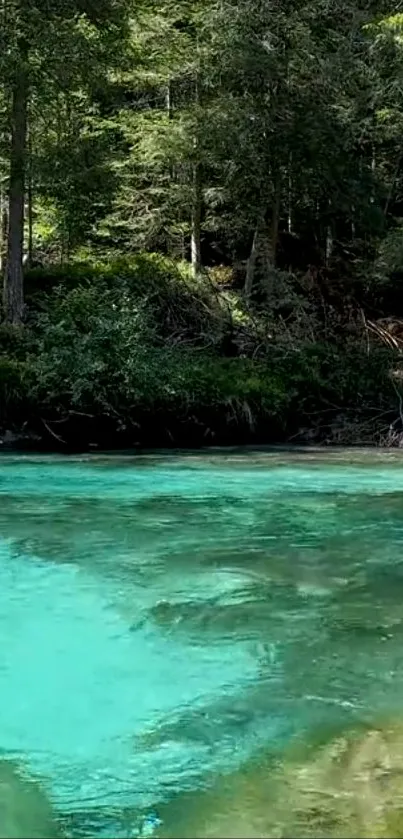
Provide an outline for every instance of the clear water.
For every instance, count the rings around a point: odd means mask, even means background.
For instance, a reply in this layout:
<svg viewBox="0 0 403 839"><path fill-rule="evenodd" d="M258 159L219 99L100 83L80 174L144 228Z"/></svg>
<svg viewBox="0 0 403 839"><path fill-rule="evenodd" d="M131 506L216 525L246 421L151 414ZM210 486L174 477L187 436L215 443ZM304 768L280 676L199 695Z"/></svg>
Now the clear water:
<svg viewBox="0 0 403 839"><path fill-rule="evenodd" d="M163 820L162 830L173 836L179 827L181 793L196 795L216 777L238 771L260 752L280 754L292 737L309 740L319 728L329 729L401 711L403 700L403 455L374 453L214 453L199 455L74 457L3 456L0 465L0 751L22 760L29 771L40 777L70 835L124 837L150 833Z"/></svg>

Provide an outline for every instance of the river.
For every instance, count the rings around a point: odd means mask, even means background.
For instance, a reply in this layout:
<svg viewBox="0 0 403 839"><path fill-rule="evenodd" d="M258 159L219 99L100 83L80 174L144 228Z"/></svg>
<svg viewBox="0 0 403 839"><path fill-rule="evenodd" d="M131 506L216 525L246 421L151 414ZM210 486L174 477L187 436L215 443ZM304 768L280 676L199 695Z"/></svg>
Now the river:
<svg viewBox="0 0 403 839"><path fill-rule="evenodd" d="M185 814L216 780L244 773L263 756L279 759L292 740L309 741L320 731L334 731L401 711L403 691L403 453L351 451L235 451L194 454L54 456L3 455L0 465L0 751L40 779L68 836L77 837L179 835Z"/></svg>

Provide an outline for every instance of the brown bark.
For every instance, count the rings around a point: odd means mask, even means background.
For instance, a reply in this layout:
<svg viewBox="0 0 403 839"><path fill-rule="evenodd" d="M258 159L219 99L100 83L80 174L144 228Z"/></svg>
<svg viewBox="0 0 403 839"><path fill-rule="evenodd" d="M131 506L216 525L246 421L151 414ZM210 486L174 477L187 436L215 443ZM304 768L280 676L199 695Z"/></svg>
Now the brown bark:
<svg viewBox="0 0 403 839"><path fill-rule="evenodd" d="M28 266L31 266L33 261L33 184L32 161L32 142L31 133L29 129L28 134L28 177L27 200L28 228L28 247L27 262Z"/></svg>
<svg viewBox="0 0 403 839"><path fill-rule="evenodd" d="M3 298L5 319L11 323L20 323L23 317L24 303L23 276L23 254L26 148L27 126L28 84L26 63L27 51L24 44L20 49L20 66L16 74L12 94L12 111L11 115L12 125L10 157L9 198L9 223L7 257L7 262L4 280L4 293Z"/></svg>
<svg viewBox="0 0 403 839"><path fill-rule="evenodd" d="M169 79L167 83L166 92L166 109L169 121L170 120L171 120L173 115L172 98L172 83L170 79Z"/></svg>
<svg viewBox="0 0 403 839"><path fill-rule="evenodd" d="M246 275L244 291L246 297L250 297L251 295L254 283L259 247L259 235L260 225L258 223L255 229L251 249L246 268Z"/></svg>
<svg viewBox="0 0 403 839"><path fill-rule="evenodd" d="M193 179L192 210L191 215L191 260L193 275L195 278L200 273L201 267L201 237L202 195L202 186L201 167L198 158L199 151L198 144L197 132L194 139L194 152L193 171L192 175ZM195 79L195 105L197 109L200 104L200 90L199 75L197 71Z"/></svg>
<svg viewBox="0 0 403 839"><path fill-rule="evenodd" d="M331 221L330 221L326 228L325 245L325 265L328 267L333 254L334 239L333 232L333 225Z"/></svg>
<svg viewBox="0 0 403 839"><path fill-rule="evenodd" d="M273 294L273 287L274 275L276 264L276 254L278 238L280 203L280 190L277 189L271 212L270 222L267 221L267 217L262 215L257 222L254 234L250 255L247 264L244 292L247 297L251 296L253 286L258 278L261 286L265 290L269 302Z"/></svg>
<svg viewBox="0 0 403 839"><path fill-rule="evenodd" d="M292 234L293 230L293 189L292 166L292 151L289 155L288 170L288 202L287 225L288 233Z"/></svg>
<svg viewBox="0 0 403 839"><path fill-rule="evenodd" d="M5 198L2 190L0 198L1 226L1 243L0 252L1 272L1 276L4 278L6 268L7 260L8 225L8 210Z"/></svg>
<svg viewBox="0 0 403 839"><path fill-rule="evenodd" d="M193 172L193 202L191 224L191 259L193 274L196 278L201 269L201 206L202 196L201 173L199 164L195 162Z"/></svg>

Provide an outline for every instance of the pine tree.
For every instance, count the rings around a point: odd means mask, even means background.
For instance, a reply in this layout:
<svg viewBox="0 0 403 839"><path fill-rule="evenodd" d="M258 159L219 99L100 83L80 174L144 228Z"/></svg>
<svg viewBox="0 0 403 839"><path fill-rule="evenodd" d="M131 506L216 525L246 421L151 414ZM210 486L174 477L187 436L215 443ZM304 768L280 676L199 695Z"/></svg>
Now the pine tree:
<svg viewBox="0 0 403 839"><path fill-rule="evenodd" d="M101 0L95 4L90 0L71 0L48 3L43 0L5 0L0 32L0 45L4 48L0 70L9 102L9 118L10 128L8 242L3 297L5 319L13 323L22 321L24 307L23 278L24 209L27 186L27 140L30 102L47 95L50 89L64 91L86 85L102 71L104 72L118 43L122 42L128 10L127 4L118 0Z"/></svg>

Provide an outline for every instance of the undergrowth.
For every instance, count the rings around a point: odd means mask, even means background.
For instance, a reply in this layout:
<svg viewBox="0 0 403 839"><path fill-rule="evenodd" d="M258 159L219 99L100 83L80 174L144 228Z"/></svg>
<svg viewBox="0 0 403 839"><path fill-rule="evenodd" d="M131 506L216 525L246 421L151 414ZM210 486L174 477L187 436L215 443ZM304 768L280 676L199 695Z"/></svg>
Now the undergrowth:
<svg viewBox="0 0 403 839"><path fill-rule="evenodd" d="M18 429L24 426L42 434L51 445L192 445L296 440L338 442L380 442L392 427L400 431L400 383L390 372L399 362L395 349L385 345L355 323L339 341L336 329L329 328L329 318L319 318L312 309L312 302L297 299L287 317L255 306L247 308L241 297L206 274L195 283L187 267L156 255L139 255L131 259L74 264L64 268L30 271L26 276L27 318L23 328L0 327L0 429Z"/></svg>

